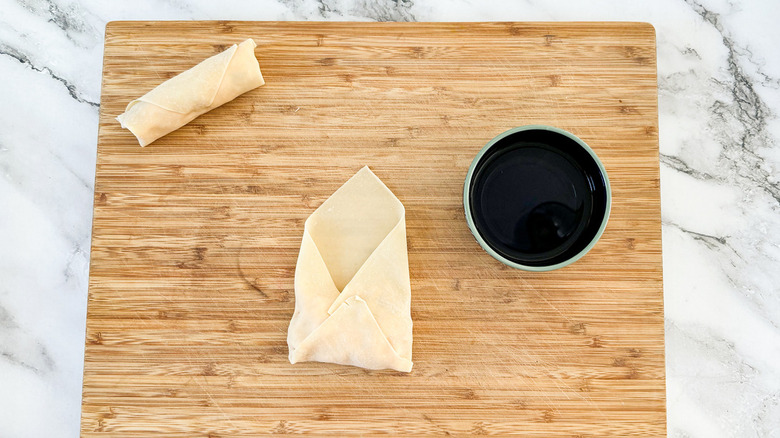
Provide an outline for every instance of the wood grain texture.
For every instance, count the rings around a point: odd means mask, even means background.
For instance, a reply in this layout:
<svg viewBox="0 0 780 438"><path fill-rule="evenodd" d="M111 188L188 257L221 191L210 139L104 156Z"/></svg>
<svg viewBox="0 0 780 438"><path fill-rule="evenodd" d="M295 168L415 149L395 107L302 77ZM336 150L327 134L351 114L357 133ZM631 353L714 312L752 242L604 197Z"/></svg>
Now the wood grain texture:
<svg viewBox="0 0 780 438"><path fill-rule="evenodd" d="M115 22L107 25L99 134L82 413L82 436L171 437L279 436L291 434L318 436L520 435L526 437L665 437L665 392L655 36L651 26L639 23L437 23ZM369 165L406 206L414 328L414 370L409 374L316 363L288 364L285 332L294 308L293 274L305 218L363 165ZM508 269L481 250L466 226L461 201L463 181L472 158L489 139L508 128L533 123L551 124L573 132L593 147L608 169L614 196L611 219L603 237L591 252L571 266L548 274ZM250 36L267 83L144 148L114 120L129 101L178 73Z"/></svg>

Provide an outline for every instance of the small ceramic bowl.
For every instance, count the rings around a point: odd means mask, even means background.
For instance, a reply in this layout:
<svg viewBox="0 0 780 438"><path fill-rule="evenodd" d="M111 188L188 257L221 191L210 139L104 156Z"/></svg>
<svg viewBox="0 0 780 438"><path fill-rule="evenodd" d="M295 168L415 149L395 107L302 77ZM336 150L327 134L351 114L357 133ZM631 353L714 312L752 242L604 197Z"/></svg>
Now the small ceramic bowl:
<svg viewBox="0 0 780 438"><path fill-rule="evenodd" d="M511 267L531 271L549 271L569 265L583 256L596 244L607 224L611 207L611 189L605 168L591 148L576 136L562 129L543 125L528 125L509 130L492 139L475 157L470 167L464 184L463 203L468 226L481 247L496 259Z"/></svg>

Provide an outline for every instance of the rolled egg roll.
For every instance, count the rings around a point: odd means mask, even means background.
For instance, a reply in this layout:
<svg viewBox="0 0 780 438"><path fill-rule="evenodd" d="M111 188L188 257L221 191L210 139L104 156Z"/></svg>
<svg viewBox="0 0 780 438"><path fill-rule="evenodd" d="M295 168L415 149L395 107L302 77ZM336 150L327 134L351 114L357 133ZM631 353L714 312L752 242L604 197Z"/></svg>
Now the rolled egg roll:
<svg viewBox="0 0 780 438"><path fill-rule="evenodd" d="M237 45L234 45L223 52L204 60L195 66L162 83L141 97L130 102L127 106L125 112L117 117L122 127L131 131L137 138L142 147L183 126L202 114L234 99L240 95L264 84L258 62L254 55L255 42L250 38Z"/></svg>

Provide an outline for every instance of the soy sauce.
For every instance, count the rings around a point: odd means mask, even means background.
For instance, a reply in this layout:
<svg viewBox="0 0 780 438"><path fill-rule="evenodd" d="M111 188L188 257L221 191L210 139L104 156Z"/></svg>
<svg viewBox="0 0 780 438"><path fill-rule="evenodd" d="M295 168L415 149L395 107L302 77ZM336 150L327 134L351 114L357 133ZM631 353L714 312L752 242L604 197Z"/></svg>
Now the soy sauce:
<svg viewBox="0 0 780 438"><path fill-rule="evenodd" d="M604 216L607 199L606 184L597 163L589 153L573 140L555 132L543 130L528 130L511 134L492 146L477 164L471 181L470 207L475 226L487 244L506 259L530 266L551 265L565 260L585 248L596 234Z"/></svg>

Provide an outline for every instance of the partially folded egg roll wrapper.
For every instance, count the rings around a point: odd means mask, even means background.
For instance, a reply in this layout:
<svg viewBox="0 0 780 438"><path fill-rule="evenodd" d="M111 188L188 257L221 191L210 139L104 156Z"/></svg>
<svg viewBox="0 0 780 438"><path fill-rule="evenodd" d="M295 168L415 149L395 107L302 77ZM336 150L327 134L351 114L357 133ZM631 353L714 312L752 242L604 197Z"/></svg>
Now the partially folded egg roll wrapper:
<svg viewBox="0 0 780 438"><path fill-rule="evenodd" d="M195 66L164 82L143 96L130 102L124 113L116 117L122 127L131 131L137 138L142 147L183 126L200 115L234 99L240 95L264 84L258 62L254 54L255 43L251 38L203 61Z"/></svg>
<svg viewBox="0 0 780 438"><path fill-rule="evenodd" d="M322 204L305 222L303 238L295 272L295 309L288 330L289 361L293 363L314 361L356 366L368 369L391 369L403 372L411 372L412 338L411 291L406 241L405 210L400 201L368 167L364 167Z"/></svg>

